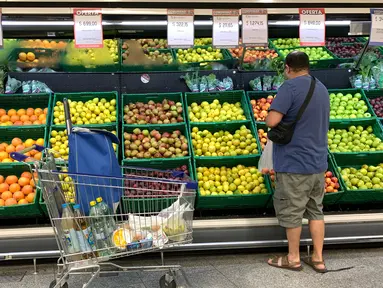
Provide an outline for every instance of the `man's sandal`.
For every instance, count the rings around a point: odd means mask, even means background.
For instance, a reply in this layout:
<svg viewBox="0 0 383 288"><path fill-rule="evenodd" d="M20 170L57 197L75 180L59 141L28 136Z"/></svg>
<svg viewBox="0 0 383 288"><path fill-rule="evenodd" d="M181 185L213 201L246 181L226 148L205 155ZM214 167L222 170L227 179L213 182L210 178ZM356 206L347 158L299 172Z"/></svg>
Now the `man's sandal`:
<svg viewBox="0 0 383 288"><path fill-rule="evenodd" d="M306 264L310 266L314 271L318 273L322 273L323 274L328 272L328 270L325 265L325 262L323 261L313 261L311 257L305 257L307 258L302 258L302 261ZM320 269L316 267L319 265L324 265L325 267L324 269Z"/></svg>
<svg viewBox="0 0 383 288"><path fill-rule="evenodd" d="M273 267L278 268L285 269L293 271L302 271L303 267L300 262L291 262L288 260L288 256L287 255L285 256L275 256L272 258L271 259L271 263L268 262L269 265Z"/></svg>

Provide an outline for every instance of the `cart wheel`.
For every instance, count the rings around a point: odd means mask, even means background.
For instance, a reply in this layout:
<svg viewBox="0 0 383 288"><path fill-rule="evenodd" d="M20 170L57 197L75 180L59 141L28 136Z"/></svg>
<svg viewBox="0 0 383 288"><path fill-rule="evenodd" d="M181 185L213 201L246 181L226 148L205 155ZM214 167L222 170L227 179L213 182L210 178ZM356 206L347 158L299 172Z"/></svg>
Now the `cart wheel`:
<svg viewBox="0 0 383 288"><path fill-rule="evenodd" d="M162 276L159 282L160 286L160 288L175 288L177 287L175 279L171 275L167 274L166 274Z"/></svg>
<svg viewBox="0 0 383 288"><path fill-rule="evenodd" d="M49 288L51 288L55 287L55 286L57 282L56 280L53 280L50 284ZM68 283L66 282L63 284L62 284L61 288L68 288Z"/></svg>

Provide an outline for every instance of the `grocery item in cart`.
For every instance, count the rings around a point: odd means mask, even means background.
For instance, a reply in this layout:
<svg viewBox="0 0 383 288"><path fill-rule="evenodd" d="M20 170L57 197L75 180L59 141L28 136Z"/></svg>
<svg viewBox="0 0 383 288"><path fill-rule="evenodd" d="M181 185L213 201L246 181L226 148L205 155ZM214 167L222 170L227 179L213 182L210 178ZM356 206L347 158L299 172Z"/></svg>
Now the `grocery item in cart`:
<svg viewBox="0 0 383 288"><path fill-rule="evenodd" d="M95 239L96 248L100 251L98 252L99 256L106 256L110 255L109 247L111 247L107 233L105 229L106 225L105 220L101 211L97 205L96 207L96 201L91 201L90 204L91 208L89 214L91 224L91 228Z"/></svg>
<svg viewBox="0 0 383 288"><path fill-rule="evenodd" d="M103 201L102 197L98 197L96 200L98 204L100 210L104 216L109 216L105 218L106 225L105 230L109 238L112 235L116 228L116 224L115 220L113 216L110 216L113 214L107 204L104 202Z"/></svg>
<svg viewBox="0 0 383 288"><path fill-rule="evenodd" d="M95 242L93 234L91 228L83 216L80 209L80 206L81 205L77 204L73 206L74 212L74 216L76 220L77 224L75 227L76 233L78 240L81 252L87 252L91 253L92 251L96 250ZM88 255L84 254L89 257L92 255Z"/></svg>
<svg viewBox="0 0 383 288"><path fill-rule="evenodd" d="M61 228L62 228L65 239L66 248L68 249L67 253L71 254L80 252L80 246L75 229L76 225L74 221L74 216L68 204L64 203L63 205L62 203L62 208L63 214L62 212Z"/></svg>

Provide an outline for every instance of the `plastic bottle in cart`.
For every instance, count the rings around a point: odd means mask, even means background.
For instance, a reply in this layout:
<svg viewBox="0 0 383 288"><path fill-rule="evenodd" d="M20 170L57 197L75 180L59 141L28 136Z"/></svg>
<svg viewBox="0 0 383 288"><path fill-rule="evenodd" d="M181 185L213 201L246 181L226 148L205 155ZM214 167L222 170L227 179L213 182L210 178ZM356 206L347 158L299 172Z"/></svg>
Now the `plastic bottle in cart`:
<svg viewBox="0 0 383 288"><path fill-rule="evenodd" d="M91 208L89 213L91 225L91 227L95 240L96 248L100 251L98 252L99 256L106 256L110 255L110 253L109 248L113 246L111 245L105 229L105 220L101 211L97 205L96 206L96 201L91 201L90 204Z"/></svg>
<svg viewBox="0 0 383 288"><path fill-rule="evenodd" d="M80 247L75 229L75 225L73 213L69 205L65 203L63 204L62 205L62 216L61 225L65 239L65 242L68 254L71 254L80 252Z"/></svg>
<svg viewBox="0 0 383 288"><path fill-rule="evenodd" d="M73 206L74 210L74 215L77 222L77 225L75 222L75 228L80 248L81 252L83 252L86 259L92 257L92 251L94 252L96 257L98 255L96 249L94 237L92 232L86 220L83 216L80 209L80 206L81 205L77 204Z"/></svg>
<svg viewBox="0 0 383 288"><path fill-rule="evenodd" d="M111 237L114 232L116 229L116 223L112 213L111 210L108 205L104 202L103 201L102 197L98 197L96 200L98 204L97 205L101 211L104 216L110 216L104 218L106 223L106 225L105 229L108 237Z"/></svg>

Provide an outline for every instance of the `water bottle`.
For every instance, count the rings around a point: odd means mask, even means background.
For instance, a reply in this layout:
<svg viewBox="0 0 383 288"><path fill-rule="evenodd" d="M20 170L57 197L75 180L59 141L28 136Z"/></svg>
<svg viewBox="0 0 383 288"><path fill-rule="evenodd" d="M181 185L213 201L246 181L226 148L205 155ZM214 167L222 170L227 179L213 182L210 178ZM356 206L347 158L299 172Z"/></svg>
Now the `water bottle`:
<svg viewBox="0 0 383 288"><path fill-rule="evenodd" d="M107 232L105 230L105 220L103 215L100 209L96 205L96 201L91 201L90 204L91 208L89 213L90 219L91 227L95 240L96 248L100 251L98 252L99 256L106 256L110 255L109 248L112 245L109 245L109 241L107 236Z"/></svg>
<svg viewBox="0 0 383 288"><path fill-rule="evenodd" d="M92 251L94 251L98 248L96 248L93 234L86 220L83 216L80 209L80 206L81 205L77 204L73 206L74 210L74 214L77 224L75 227L77 238L79 243L80 249L84 254L85 258L90 258L92 255ZM95 253L97 257L97 252L95 252Z"/></svg>
<svg viewBox="0 0 383 288"><path fill-rule="evenodd" d="M69 205L65 203L63 204L62 205L62 216L61 225L65 239L65 242L68 254L71 254L81 252L80 247L75 229L75 227L74 216L70 207Z"/></svg>
<svg viewBox="0 0 383 288"><path fill-rule="evenodd" d="M98 197L96 200L98 204L97 205L101 211L104 216L107 216L104 218L106 223L105 229L108 237L112 237L113 234L116 229L116 224L115 220L113 216L111 216L112 214L111 210L108 205L104 202L103 201L102 197Z"/></svg>

